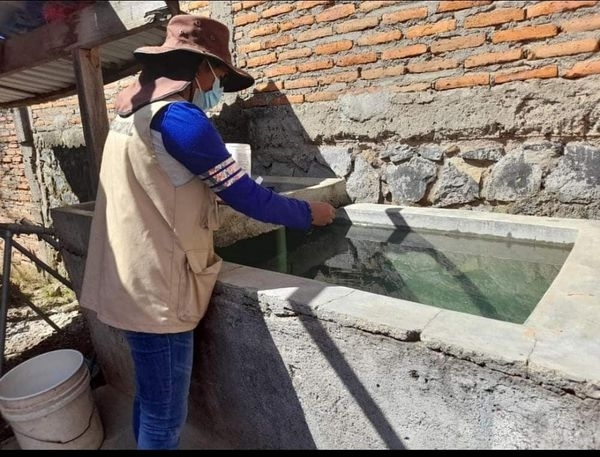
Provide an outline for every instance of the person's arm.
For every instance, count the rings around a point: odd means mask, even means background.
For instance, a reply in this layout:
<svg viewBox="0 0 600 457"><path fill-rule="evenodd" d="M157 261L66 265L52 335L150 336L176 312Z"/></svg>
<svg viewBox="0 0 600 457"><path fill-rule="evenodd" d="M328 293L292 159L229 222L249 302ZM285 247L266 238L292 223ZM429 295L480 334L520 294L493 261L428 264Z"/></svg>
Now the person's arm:
<svg viewBox="0 0 600 457"><path fill-rule="evenodd" d="M167 152L182 164L192 173L201 179L225 202L238 211L259 221L281 225L297 229L307 230L313 225L325 225L332 222L335 212L332 206L324 202L300 200L278 194L258 184L244 172L229 154L221 137L205 114L191 103L177 102L166 106L152 119L151 128L160 133Z"/></svg>

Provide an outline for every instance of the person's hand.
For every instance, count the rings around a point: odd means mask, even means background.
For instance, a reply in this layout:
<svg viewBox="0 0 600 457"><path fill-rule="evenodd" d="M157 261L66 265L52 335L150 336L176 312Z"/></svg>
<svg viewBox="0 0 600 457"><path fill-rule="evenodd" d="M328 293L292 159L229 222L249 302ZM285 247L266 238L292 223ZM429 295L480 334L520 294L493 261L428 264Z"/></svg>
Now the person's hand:
<svg viewBox="0 0 600 457"><path fill-rule="evenodd" d="M311 208L312 216L312 224L316 226L324 226L332 223L335 217L335 208L330 204L326 202L316 201L308 201Z"/></svg>

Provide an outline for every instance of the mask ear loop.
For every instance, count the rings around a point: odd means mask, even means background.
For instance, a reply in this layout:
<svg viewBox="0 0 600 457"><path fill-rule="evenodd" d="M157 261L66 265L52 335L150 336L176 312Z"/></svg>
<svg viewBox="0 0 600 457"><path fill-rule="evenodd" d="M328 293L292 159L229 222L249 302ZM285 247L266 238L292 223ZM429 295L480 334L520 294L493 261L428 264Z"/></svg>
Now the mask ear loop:
<svg viewBox="0 0 600 457"><path fill-rule="evenodd" d="M215 79L219 81L219 85L221 85L221 81L220 80L216 75L211 65L209 60L207 59L206 61ZM198 76L196 74L194 77L194 80L197 86L197 90L199 90L203 93L204 93L198 80Z"/></svg>
<svg viewBox="0 0 600 457"><path fill-rule="evenodd" d="M215 79L215 80L219 81L219 87L222 87L220 78L217 77L211 65L209 60L207 58L207 63Z"/></svg>

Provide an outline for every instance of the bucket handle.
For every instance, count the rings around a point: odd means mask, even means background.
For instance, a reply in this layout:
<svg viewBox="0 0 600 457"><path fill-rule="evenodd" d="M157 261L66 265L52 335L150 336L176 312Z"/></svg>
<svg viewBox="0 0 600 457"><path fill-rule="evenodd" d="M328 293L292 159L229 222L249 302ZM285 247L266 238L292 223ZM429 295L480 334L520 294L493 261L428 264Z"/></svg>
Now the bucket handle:
<svg viewBox="0 0 600 457"><path fill-rule="evenodd" d="M98 410L95 404L92 409L91 413L88 419L88 423L84 430L78 435L70 440L64 441L45 440L30 436L26 434L19 432L18 433L23 436L36 441L57 444L66 444L74 441L84 435L90 428L92 424L92 420L94 415L94 413Z"/></svg>

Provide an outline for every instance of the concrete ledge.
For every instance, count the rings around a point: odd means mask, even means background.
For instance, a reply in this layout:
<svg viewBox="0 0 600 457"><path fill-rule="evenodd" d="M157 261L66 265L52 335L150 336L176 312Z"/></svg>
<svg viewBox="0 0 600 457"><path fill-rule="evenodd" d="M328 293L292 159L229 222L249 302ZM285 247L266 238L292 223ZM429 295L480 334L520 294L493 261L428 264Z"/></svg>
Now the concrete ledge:
<svg viewBox="0 0 600 457"><path fill-rule="evenodd" d="M600 240L600 221L554 218L454 210L375 205L371 204L354 204L338 210L339 218L360 225L394 226L503 237L521 240L573 244L572 250L559 273L524 325L509 324L474 316L463 315L449 311L438 313L428 326L422 329L421 339L431 347L481 363L494 363L500 359L511 365L519 364L528 376L537 376L546 381L561 379L579 382L584 385L572 386L582 395L600 399L600 348L599 344L600 326L600 282L597 275L600 270L600 246L592 240Z"/></svg>
<svg viewBox="0 0 600 457"><path fill-rule="evenodd" d="M345 186L344 178L335 178L277 177L269 176L264 178L263 186L272 188L277 192L290 197L306 200L314 200L327 201L335 207L340 207L350 202ZM253 237L277 229L277 225L263 223L250 218L226 205L219 205L219 217L222 228L214 232L214 242L216 247L224 247L243 239Z"/></svg>

